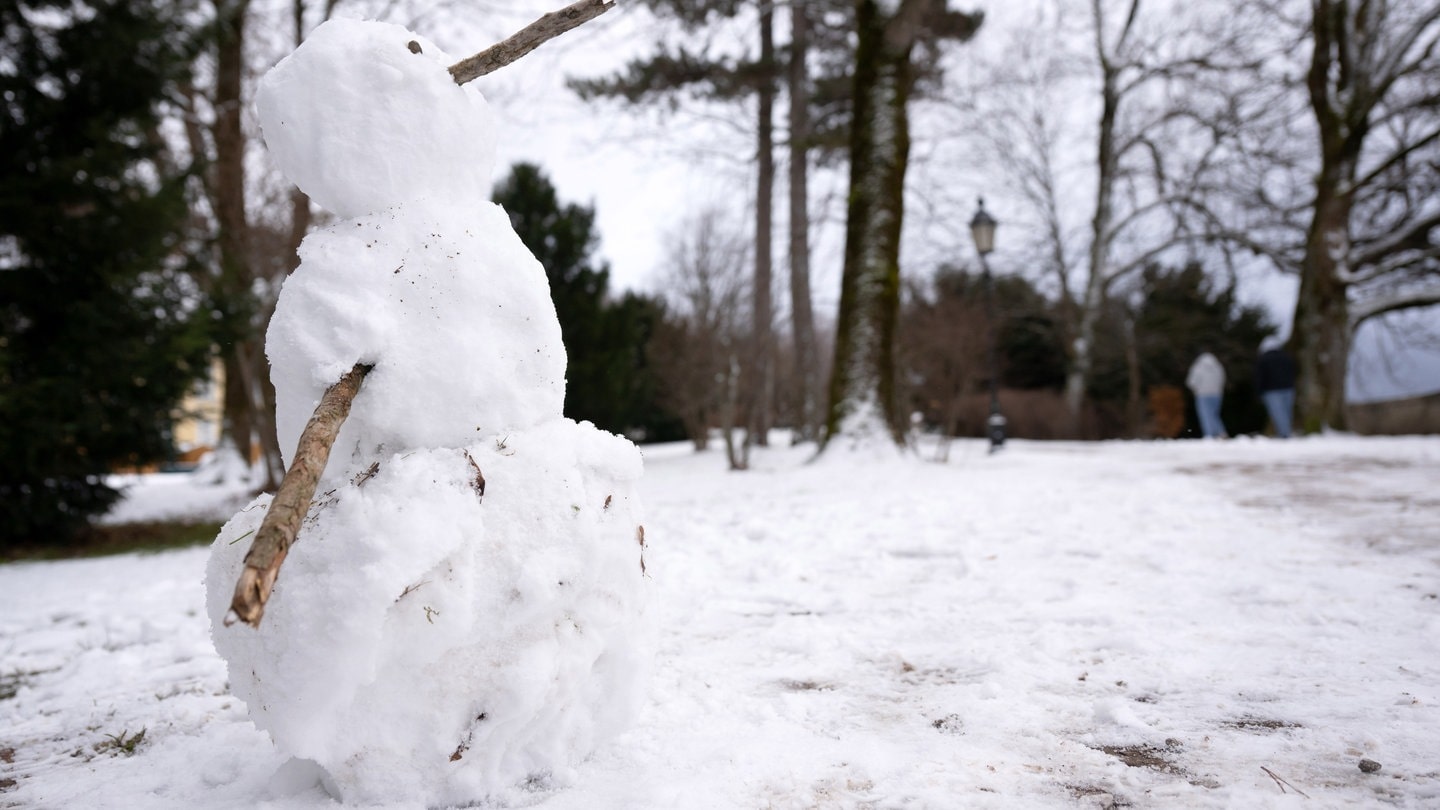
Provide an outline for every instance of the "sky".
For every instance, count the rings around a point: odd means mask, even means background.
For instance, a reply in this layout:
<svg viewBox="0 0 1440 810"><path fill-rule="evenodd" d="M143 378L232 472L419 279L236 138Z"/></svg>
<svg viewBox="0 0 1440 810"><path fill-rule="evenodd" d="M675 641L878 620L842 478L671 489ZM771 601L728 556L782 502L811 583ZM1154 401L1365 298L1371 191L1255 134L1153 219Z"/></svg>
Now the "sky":
<svg viewBox="0 0 1440 810"><path fill-rule="evenodd" d="M1440 532L1440 438L1323 436L1304 439L1085 443L1013 441L992 457L981 440L957 440L942 464L928 441L912 456L831 454L811 464L809 447L756 450L752 472L729 473L720 450L696 454L686 445L646 446L643 499L654 660L646 701L626 730L560 779L538 779L501 797L508 806L549 810L819 808L1267 808L1434 807L1440 796L1433 754L1440 746L1440 607L1434 582ZM1 803L41 809L180 808L319 810L340 806L253 725L210 641L202 581L210 550L198 548L156 554L0 566L0 778ZM248 497L183 474L130 477L114 521L198 513L226 518Z"/></svg>

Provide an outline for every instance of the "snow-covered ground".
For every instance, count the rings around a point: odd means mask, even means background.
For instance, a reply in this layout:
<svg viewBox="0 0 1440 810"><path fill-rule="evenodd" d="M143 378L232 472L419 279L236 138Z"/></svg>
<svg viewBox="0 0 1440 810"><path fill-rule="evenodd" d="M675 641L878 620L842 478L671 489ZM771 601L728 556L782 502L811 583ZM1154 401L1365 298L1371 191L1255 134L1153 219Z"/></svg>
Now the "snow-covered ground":
<svg viewBox="0 0 1440 810"><path fill-rule="evenodd" d="M761 450L751 473L727 473L720 455L664 445L646 449L646 556L661 632L650 702L632 729L583 764L565 787L539 779L496 803L561 810L603 808L1434 807L1440 795L1440 439L1330 437L1303 440L1092 444L1015 442L997 457L973 440L954 444L949 463L833 454L811 465L804 450ZM288 766L227 690L226 667L211 645L203 609L206 548L152 555L0 566L0 808L322 808L335 806L304 770ZM183 475L137 479L127 517L194 504L228 516L224 493L190 486ZM1363 758L1381 764L1378 773L1361 772Z"/></svg>

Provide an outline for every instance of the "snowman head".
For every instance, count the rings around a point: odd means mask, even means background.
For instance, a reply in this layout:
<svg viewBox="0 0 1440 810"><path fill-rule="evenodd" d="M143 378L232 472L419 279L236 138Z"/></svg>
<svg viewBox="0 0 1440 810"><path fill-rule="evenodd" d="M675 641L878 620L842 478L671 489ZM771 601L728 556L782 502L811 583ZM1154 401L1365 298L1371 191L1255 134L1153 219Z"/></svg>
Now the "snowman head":
<svg viewBox="0 0 1440 810"><path fill-rule="evenodd" d="M394 24L337 19L319 25L299 48L264 76L257 94L257 107L268 149L283 173L321 206L344 218L350 218L421 200L468 202L488 199L495 154L494 119L478 90L457 85L446 69L453 61L426 39Z"/></svg>

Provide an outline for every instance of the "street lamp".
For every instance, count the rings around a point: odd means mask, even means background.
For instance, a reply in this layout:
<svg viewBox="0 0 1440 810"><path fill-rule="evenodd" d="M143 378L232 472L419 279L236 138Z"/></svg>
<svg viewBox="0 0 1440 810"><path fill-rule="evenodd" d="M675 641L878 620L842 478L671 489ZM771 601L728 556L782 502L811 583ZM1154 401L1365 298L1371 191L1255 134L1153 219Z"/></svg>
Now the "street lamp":
<svg viewBox="0 0 1440 810"><path fill-rule="evenodd" d="M999 451L1004 445L1006 430L1006 418L1001 414L998 396L997 342L996 338L993 283L987 257L994 248L994 238L997 222L985 209L982 197L977 210L969 224L974 242L981 261L988 330L988 350L990 413L987 422L991 454Z"/></svg>

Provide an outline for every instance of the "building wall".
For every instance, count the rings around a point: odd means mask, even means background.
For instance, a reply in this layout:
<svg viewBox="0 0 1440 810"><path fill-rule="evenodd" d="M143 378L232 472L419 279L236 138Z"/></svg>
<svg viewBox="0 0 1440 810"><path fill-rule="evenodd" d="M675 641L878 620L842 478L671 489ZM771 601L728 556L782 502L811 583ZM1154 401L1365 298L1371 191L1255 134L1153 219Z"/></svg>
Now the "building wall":
<svg viewBox="0 0 1440 810"><path fill-rule="evenodd" d="M173 436L176 452L183 459L192 461L200 455L214 448L219 443L222 413L223 366L218 358L212 361L209 375L184 399L176 413Z"/></svg>

